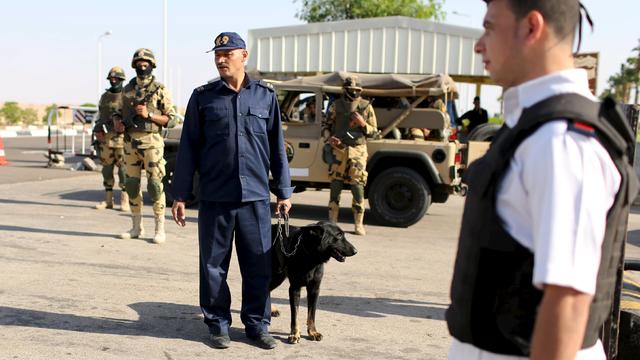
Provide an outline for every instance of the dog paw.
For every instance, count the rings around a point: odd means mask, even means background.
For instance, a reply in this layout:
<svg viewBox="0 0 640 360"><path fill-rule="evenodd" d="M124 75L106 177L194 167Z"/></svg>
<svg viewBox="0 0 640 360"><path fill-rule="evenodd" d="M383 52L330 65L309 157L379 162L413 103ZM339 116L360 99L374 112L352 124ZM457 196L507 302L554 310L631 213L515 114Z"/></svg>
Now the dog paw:
<svg viewBox="0 0 640 360"><path fill-rule="evenodd" d="M295 344L299 343L300 339L300 334L290 334L288 337L288 343L293 344Z"/></svg>
<svg viewBox="0 0 640 360"><path fill-rule="evenodd" d="M271 312L271 316L274 317L279 317L280 315L280 311L277 309L272 309Z"/></svg>
<svg viewBox="0 0 640 360"><path fill-rule="evenodd" d="M309 331L308 333L311 339L312 340L316 341L320 341L322 340L323 336L322 334L316 331Z"/></svg>

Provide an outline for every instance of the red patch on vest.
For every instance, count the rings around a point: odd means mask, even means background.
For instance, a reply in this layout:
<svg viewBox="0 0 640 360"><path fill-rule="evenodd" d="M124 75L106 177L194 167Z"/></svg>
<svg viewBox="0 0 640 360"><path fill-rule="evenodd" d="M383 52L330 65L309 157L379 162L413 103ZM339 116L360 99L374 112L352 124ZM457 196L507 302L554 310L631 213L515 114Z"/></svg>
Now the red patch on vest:
<svg viewBox="0 0 640 360"><path fill-rule="evenodd" d="M583 131L590 133L595 133L595 131L594 127L582 122L574 122L573 125L575 129Z"/></svg>

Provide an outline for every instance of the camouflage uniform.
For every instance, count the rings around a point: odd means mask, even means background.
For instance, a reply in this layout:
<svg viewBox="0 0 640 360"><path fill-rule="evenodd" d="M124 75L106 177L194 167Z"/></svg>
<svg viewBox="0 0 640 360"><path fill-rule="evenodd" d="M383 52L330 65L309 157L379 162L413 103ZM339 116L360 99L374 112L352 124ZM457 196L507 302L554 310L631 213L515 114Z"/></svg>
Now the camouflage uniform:
<svg viewBox="0 0 640 360"><path fill-rule="evenodd" d="M329 174L331 181L331 187L329 207L329 219L333 222L337 222L339 208L340 194L344 183L349 184L353 195L352 210L353 210L356 233L364 235L363 219L364 215L364 189L367 179L366 165L368 156L366 142L366 138L371 138L378 132L376 117L373 108L368 101L358 97L352 101L347 101L344 96L332 102L328 112L328 115L322 125L322 131L325 141L333 135L341 140L341 144L332 147L333 158L330 165ZM350 117L352 112L359 112L367 123L364 127L350 127Z"/></svg>
<svg viewBox="0 0 640 360"><path fill-rule="evenodd" d="M122 91L114 92L107 90L101 97L98 104L99 114L99 118L96 122L94 128L94 133L104 133L104 141L97 141L97 151L102 164L103 183L106 194L106 200L96 205L97 209L113 208L113 187L115 183L114 174L114 166L118 168L118 184L122 191L120 207L122 211L129 211L129 201L125 189L124 149L124 134L116 132L113 121L113 116L121 116L122 110ZM124 80L125 76L122 68L116 66L111 69L107 79L114 78Z"/></svg>
<svg viewBox="0 0 640 360"><path fill-rule="evenodd" d="M166 203L163 185L163 179L165 175L164 144L163 138L161 133L162 127L149 119L142 118L136 114L135 106L144 103L146 104L149 114L165 115L170 119L165 127L175 127L176 115L169 92L163 85L151 77L144 79L137 77L133 79L124 87L122 117L126 130L124 138L124 159L126 166L126 190L129 195L133 222L132 230L121 235L124 238L138 237L144 234L144 230L142 226L142 203L141 182L142 168L146 169L147 181L147 190L153 202L153 210L156 222L156 235L153 242L164 242L164 220ZM155 60L150 50L140 49L133 55L132 68L140 59L149 61L155 68Z"/></svg>

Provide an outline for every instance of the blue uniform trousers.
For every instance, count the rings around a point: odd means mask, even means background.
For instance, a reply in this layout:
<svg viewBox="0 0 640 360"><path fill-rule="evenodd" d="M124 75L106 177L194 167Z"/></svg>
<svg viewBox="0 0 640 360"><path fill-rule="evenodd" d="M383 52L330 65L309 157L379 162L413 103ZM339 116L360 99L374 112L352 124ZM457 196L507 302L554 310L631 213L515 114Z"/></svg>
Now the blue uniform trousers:
<svg viewBox="0 0 640 360"><path fill-rule="evenodd" d="M198 224L200 257L200 305L211 334L227 334L231 323L231 295L226 281L233 246L232 241L235 234L236 251L242 278L242 297L241 318L248 336L253 336L266 332L271 318L269 283L271 278L271 221L269 199L249 202L222 202L200 201Z"/></svg>

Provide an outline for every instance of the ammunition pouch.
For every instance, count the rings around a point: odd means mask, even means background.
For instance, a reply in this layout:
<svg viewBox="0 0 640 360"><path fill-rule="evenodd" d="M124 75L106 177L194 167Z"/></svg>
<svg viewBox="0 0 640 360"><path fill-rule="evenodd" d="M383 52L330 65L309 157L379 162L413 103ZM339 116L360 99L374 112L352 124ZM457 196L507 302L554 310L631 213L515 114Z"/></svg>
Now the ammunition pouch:
<svg viewBox="0 0 640 360"><path fill-rule="evenodd" d="M161 126L148 119L146 119L136 115L128 121L132 124L129 126L125 121L125 125L128 131L132 130L137 131L141 131L149 133L160 133L162 129Z"/></svg>

